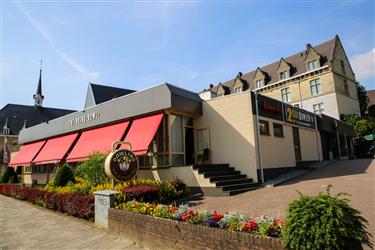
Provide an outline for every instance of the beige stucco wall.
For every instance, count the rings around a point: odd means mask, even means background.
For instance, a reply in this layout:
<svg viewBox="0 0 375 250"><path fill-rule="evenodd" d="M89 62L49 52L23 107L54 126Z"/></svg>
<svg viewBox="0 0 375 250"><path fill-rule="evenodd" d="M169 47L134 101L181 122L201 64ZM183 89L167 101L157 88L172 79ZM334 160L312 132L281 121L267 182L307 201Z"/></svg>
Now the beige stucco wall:
<svg viewBox="0 0 375 250"><path fill-rule="evenodd" d="M338 106L338 110L339 114L360 114L360 110L359 103L358 101L349 97L345 95L338 94L336 95Z"/></svg>
<svg viewBox="0 0 375 250"><path fill-rule="evenodd" d="M201 117L195 119L194 124L196 128L204 127L208 127L210 132L210 140L212 159L213 164L228 163L257 182L256 162L255 143L251 105L250 93L247 91L240 93L234 94L202 102L203 113Z"/></svg>
<svg viewBox="0 0 375 250"><path fill-rule="evenodd" d="M32 180L37 180L37 184L46 184L47 182L47 174L45 173L23 173L22 176L22 183L29 185L30 185L32 184ZM52 180L55 173L49 173L49 177L48 180Z"/></svg>
<svg viewBox="0 0 375 250"><path fill-rule="evenodd" d="M177 167L161 168L150 170L152 169L140 169L138 175L139 178L146 178L158 180L170 180L177 177L183 180L188 186L195 187L215 187L215 184L209 182L209 178L205 179L203 175L198 174L198 171L194 170L192 166L181 166Z"/></svg>
<svg viewBox="0 0 375 250"><path fill-rule="evenodd" d="M260 135L260 142L262 153L263 169L269 168L292 167L296 165L294 149L293 144L293 140L292 127L286 125L281 121L271 119L263 117L260 117L260 120L264 120L269 122L270 135ZM275 137L273 131L273 122L278 123L283 125L284 137ZM256 128L256 123L254 122L254 131ZM254 115L254 121L256 120Z"/></svg>
<svg viewBox="0 0 375 250"><path fill-rule="evenodd" d="M301 148L301 153L302 161L318 161L322 159L322 152L320 138L320 134L317 135L315 130L312 130L303 128L299 128L299 132Z"/></svg>

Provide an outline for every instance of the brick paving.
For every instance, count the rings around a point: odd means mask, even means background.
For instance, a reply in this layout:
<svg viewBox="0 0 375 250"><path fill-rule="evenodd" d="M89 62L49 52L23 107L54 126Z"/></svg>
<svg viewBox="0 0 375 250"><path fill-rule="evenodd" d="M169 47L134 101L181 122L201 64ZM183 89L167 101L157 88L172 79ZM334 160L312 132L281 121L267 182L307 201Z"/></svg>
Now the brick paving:
<svg viewBox="0 0 375 250"><path fill-rule="evenodd" d="M80 249L141 249L134 246L133 243L97 227L91 222L69 216L32 205L22 201L0 195L0 249L4 250L9 249Z"/></svg>
<svg viewBox="0 0 375 250"><path fill-rule="evenodd" d="M285 218L285 210L289 202L298 197L296 190L308 195L313 195L325 190L328 184L334 185L331 192L335 194L339 192L346 192L352 194L349 198L353 207L357 208L370 223L368 229L375 236L375 160L371 159L359 159L355 160L338 161L321 169L314 170L305 175L301 176L282 185L271 188L264 188L229 197L205 197L201 200L192 201L189 203L199 209L214 209L221 212L228 211L232 211L249 215L254 216L266 215L281 218Z"/></svg>

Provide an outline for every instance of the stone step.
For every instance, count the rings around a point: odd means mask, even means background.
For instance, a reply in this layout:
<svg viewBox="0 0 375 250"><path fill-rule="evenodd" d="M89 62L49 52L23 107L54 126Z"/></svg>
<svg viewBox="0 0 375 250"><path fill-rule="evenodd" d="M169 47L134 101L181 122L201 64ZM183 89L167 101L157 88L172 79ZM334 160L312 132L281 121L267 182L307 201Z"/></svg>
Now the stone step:
<svg viewBox="0 0 375 250"><path fill-rule="evenodd" d="M246 175L240 174L227 174L229 175L218 176L210 177L210 181L212 182L219 181L230 180L235 179L239 179L243 178L246 179Z"/></svg>
<svg viewBox="0 0 375 250"><path fill-rule="evenodd" d="M204 175L205 178L211 177L226 176L230 175L234 176L236 175L240 175L240 171L217 171L215 172L205 172Z"/></svg>
<svg viewBox="0 0 375 250"><path fill-rule="evenodd" d="M256 183L244 183L240 184L235 184L223 186L222 189L224 191L231 191L248 188L256 187L259 185Z"/></svg>
<svg viewBox="0 0 375 250"><path fill-rule="evenodd" d="M233 167L227 167L221 166L223 167L210 167L198 168L198 172L201 173L211 172L226 171L233 171L236 169Z"/></svg>
<svg viewBox="0 0 375 250"><path fill-rule="evenodd" d="M228 193L229 196L240 194L245 192L257 189L259 187L251 187L249 188L238 189L234 190L224 192L227 193Z"/></svg>
<svg viewBox="0 0 375 250"><path fill-rule="evenodd" d="M229 185L238 184L253 183L253 180L250 178L249 178L243 177L245 178L234 179L219 181L215 182L216 186L224 186Z"/></svg>

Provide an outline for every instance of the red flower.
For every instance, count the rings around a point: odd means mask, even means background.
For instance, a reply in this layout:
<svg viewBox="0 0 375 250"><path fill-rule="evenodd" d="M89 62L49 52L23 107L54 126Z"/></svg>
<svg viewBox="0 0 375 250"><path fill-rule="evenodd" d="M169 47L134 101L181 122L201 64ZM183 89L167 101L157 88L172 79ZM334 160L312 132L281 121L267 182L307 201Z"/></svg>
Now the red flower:
<svg viewBox="0 0 375 250"><path fill-rule="evenodd" d="M186 211L186 212L182 214L181 219L186 222L191 218L197 216L197 212L194 212L193 210L190 210Z"/></svg>
<svg viewBox="0 0 375 250"><path fill-rule="evenodd" d="M258 227L258 225L255 220L251 220L246 222L245 222L241 228L240 231L250 232L254 230Z"/></svg>
<svg viewBox="0 0 375 250"><path fill-rule="evenodd" d="M220 214L215 211L214 211L211 218L212 219L216 221L220 221L224 216L223 214Z"/></svg>

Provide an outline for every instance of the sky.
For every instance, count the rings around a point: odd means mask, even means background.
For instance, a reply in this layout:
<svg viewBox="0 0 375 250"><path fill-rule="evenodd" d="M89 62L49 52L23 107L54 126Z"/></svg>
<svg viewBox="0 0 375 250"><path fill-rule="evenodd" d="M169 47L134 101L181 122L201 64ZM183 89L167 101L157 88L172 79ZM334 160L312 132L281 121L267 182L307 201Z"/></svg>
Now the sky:
<svg viewBox="0 0 375 250"><path fill-rule="evenodd" d="M307 43L315 45L331 39L338 33L351 63L358 81L368 89L375 89L375 1L173 1L73 1L69 0L29 1L14 1L0 0L1 22L1 40L0 103L2 107L8 103L33 105L32 97L36 90L39 74L40 60L43 59L43 84L44 106L79 110L83 109L87 88L89 82L136 90L140 90L165 82L194 91L199 91L213 84L234 78L239 71L245 73L305 49Z"/></svg>

